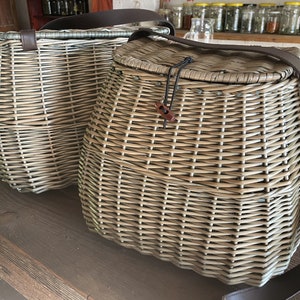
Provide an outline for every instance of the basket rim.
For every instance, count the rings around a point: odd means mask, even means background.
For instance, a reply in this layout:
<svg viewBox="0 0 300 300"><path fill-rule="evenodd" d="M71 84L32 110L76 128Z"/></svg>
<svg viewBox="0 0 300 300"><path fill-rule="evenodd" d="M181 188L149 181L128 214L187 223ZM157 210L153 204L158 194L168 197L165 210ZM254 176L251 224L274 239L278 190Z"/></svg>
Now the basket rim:
<svg viewBox="0 0 300 300"><path fill-rule="evenodd" d="M119 26L102 27L98 28L86 29L65 29L61 30L45 29L37 31L35 33L37 39L62 39L60 40L69 39L102 39L123 38L127 38L131 36L133 32L138 30L142 27L136 26L131 26L117 25ZM0 41L11 40L21 40L21 32L17 31L9 31L7 32L0 32ZM156 32L168 34L170 33L170 29L168 27L160 26L153 26L150 28Z"/></svg>
<svg viewBox="0 0 300 300"><path fill-rule="evenodd" d="M276 65L276 69L272 70L253 72L246 71L242 72L227 72L223 70L213 71L206 70L204 71L199 71L192 67L193 63L183 69L179 78L218 83L233 83L238 84L263 83L281 81L291 77L294 73L293 67L281 62L278 59L258 53L259 57L264 57L269 61ZM142 45L141 43L144 43L146 47L151 47L151 43L161 43L161 49L172 48L172 52L179 52L187 49L201 51L208 53L210 52L215 54L230 53L235 54L239 56L240 52L233 50L234 51L224 50L216 51L203 49L180 44L175 42L166 41L165 39L154 40L147 38L139 38L141 39L131 41L116 50L113 56L115 62L121 65L139 70L146 71L157 74L164 75L168 74L170 67L164 60L158 63L148 60L145 54L140 56L136 55ZM130 46L131 43L138 43L135 47ZM257 54L249 53L249 57L256 55ZM128 49L137 49L129 52ZM247 52L243 52L244 55Z"/></svg>

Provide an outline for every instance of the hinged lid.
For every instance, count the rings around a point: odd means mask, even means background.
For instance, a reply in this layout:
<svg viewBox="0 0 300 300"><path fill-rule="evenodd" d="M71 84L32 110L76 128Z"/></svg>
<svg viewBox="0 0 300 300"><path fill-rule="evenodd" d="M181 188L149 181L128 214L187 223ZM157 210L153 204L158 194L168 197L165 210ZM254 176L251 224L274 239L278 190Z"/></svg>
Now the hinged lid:
<svg viewBox="0 0 300 300"><path fill-rule="evenodd" d="M181 71L180 78L210 82L231 83L259 83L277 81L283 80L293 75L294 71L292 66L290 66L276 58L271 57L264 54L241 51L217 50L210 50L199 47L188 46L160 39L156 40L149 38L140 38L123 45L116 50L114 56L114 60L119 63L126 66L159 74L167 74L170 67L176 65L186 57L192 57L193 62L187 66ZM287 50L294 52L300 51L296 48L291 48Z"/></svg>

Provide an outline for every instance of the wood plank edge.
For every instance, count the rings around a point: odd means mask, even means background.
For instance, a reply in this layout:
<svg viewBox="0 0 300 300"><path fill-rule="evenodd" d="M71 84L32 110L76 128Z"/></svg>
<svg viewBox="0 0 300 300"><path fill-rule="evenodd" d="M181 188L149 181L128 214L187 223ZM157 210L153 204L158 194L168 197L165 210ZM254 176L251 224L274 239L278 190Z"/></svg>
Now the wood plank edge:
<svg viewBox="0 0 300 300"><path fill-rule="evenodd" d="M79 290L66 280L56 274L40 262L30 256L21 249L0 234L0 278L9 284L13 288L26 298L32 300L42 300L46 299L51 300L94 300L91 296Z"/></svg>

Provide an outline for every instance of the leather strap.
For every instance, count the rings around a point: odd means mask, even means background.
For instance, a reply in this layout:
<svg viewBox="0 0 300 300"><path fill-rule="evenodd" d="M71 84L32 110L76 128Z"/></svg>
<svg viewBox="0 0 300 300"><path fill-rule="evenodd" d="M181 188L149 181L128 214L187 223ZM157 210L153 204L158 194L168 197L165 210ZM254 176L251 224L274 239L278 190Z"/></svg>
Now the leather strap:
<svg viewBox="0 0 300 300"><path fill-rule="evenodd" d="M254 52L268 55L276 58L284 62L293 67L295 71L295 74L299 79L300 75L300 59L295 55L291 53L281 49L273 47L254 46L238 45L218 44L208 43L204 43L200 42L163 34L155 32L152 30L147 28L143 28L133 33L129 39L129 41L140 38L154 35L162 37L172 41L191 46L211 50L230 50Z"/></svg>
<svg viewBox="0 0 300 300"><path fill-rule="evenodd" d="M20 32L21 40L24 52L25 51L36 50L37 48L36 37L35 30L31 29L27 30L21 30Z"/></svg>
<svg viewBox="0 0 300 300"><path fill-rule="evenodd" d="M269 300L286 300L298 294L300 297L300 265L288 271L282 275L276 277L270 280L268 283L261 287L252 287L240 290L223 296L222 300Z"/></svg>
<svg viewBox="0 0 300 300"><path fill-rule="evenodd" d="M154 11L143 9L112 9L114 10L100 11L101 12L88 13L80 15L69 16L55 19L42 26L41 29L53 29L57 30L62 29L86 29L104 27L116 25L150 21L159 21L159 25L167 27L170 29L170 34L175 35L175 29L173 24L166 20L160 15Z"/></svg>

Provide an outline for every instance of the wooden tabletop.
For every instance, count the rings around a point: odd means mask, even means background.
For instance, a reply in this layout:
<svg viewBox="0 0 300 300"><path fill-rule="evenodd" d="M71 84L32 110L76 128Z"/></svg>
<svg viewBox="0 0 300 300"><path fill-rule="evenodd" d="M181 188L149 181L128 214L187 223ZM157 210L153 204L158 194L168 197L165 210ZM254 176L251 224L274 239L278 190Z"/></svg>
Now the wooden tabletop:
<svg viewBox="0 0 300 300"><path fill-rule="evenodd" d="M88 231L81 212L81 206L77 191L75 186L60 190L45 192L40 194L26 193L20 193L0 181L0 296L11 292L5 283L12 285L16 292L28 299L34 300L48 292L50 296L43 299L55 300L59 292L72 297L63 299L125 300L221 300L222 296L246 285L230 286L222 283L216 279L203 277L190 270L183 270L171 264L120 246L94 233ZM1 275L1 270L6 271Z"/></svg>

